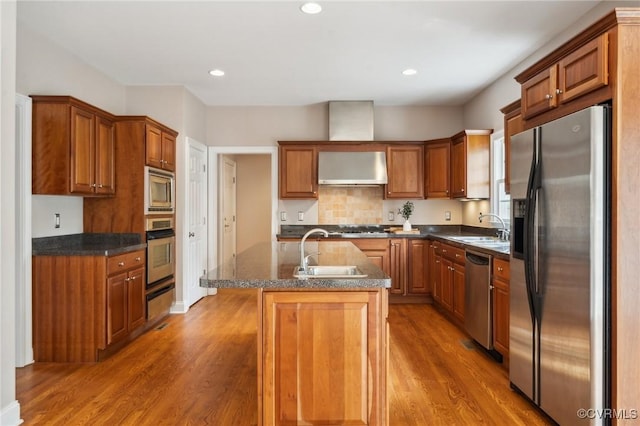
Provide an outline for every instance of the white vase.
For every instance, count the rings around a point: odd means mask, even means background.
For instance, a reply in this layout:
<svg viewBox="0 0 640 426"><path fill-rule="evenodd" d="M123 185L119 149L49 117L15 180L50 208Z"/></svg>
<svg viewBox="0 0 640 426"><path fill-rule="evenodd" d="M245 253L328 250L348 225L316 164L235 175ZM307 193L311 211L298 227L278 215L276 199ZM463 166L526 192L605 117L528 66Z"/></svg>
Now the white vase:
<svg viewBox="0 0 640 426"><path fill-rule="evenodd" d="M408 219L407 218L403 224L403 231L410 231L412 230L412 226Z"/></svg>

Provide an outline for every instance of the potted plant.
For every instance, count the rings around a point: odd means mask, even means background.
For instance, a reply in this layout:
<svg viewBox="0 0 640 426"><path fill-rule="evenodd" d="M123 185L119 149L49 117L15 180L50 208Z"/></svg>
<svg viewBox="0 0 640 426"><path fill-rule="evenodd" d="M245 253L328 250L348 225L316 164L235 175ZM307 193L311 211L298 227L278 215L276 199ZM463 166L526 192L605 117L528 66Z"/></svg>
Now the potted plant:
<svg viewBox="0 0 640 426"><path fill-rule="evenodd" d="M406 220L403 224L403 231L411 231L412 227L411 222L410 224L409 219L414 209L414 204L410 201L406 201L401 208L398 209L398 214L399 214Z"/></svg>

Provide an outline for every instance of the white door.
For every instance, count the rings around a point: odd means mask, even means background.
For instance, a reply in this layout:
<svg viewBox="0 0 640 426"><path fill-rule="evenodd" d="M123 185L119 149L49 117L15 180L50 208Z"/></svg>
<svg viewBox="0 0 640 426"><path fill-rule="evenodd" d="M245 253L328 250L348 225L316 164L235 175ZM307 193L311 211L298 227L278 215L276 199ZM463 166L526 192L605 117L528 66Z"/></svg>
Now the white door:
<svg viewBox="0 0 640 426"><path fill-rule="evenodd" d="M187 293L186 301L189 307L207 294L207 289L199 286L199 278L206 272L207 266L207 155L205 146L187 137L189 149L189 182L188 199L186 205L186 216L188 220L188 236L186 260L187 270Z"/></svg>
<svg viewBox="0 0 640 426"><path fill-rule="evenodd" d="M222 239L221 256L220 260L221 264L226 264L234 260L236 255L236 162L227 156L223 156L222 160L223 161L221 183L222 187L221 214L221 228Z"/></svg>

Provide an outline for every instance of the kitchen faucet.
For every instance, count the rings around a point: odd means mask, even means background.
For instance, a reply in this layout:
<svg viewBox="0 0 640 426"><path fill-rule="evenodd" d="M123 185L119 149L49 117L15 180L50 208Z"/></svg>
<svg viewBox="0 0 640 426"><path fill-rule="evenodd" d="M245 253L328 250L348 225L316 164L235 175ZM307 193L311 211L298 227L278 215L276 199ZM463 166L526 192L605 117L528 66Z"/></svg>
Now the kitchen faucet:
<svg viewBox="0 0 640 426"><path fill-rule="evenodd" d="M306 252L304 248L306 239L312 234L317 233L322 233L326 237L330 236L329 235L328 231L320 228L315 228L308 231L302 238L300 245L300 259L299 272L304 272L306 275L307 273L308 256L305 257L304 253Z"/></svg>
<svg viewBox="0 0 640 426"><path fill-rule="evenodd" d="M479 222L482 223L482 219L486 217L494 217L499 220L502 226L502 228L498 230L498 235L501 240L505 240L508 241L509 239L510 230L507 227L503 219L498 215L490 213L488 214L482 214L480 211L479 216Z"/></svg>

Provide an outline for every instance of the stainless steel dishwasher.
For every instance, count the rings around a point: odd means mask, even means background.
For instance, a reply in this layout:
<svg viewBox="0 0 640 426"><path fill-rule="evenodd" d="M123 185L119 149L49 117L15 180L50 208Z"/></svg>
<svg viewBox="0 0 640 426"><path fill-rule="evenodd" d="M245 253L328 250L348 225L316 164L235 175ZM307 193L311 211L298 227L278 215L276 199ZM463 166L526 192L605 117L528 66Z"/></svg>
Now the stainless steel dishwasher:
<svg viewBox="0 0 640 426"><path fill-rule="evenodd" d="M466 250L465 273L465 329L477 342L489 350L493 350L492 323L492 301L491 270L492 256L470 250Z"/></svg>

